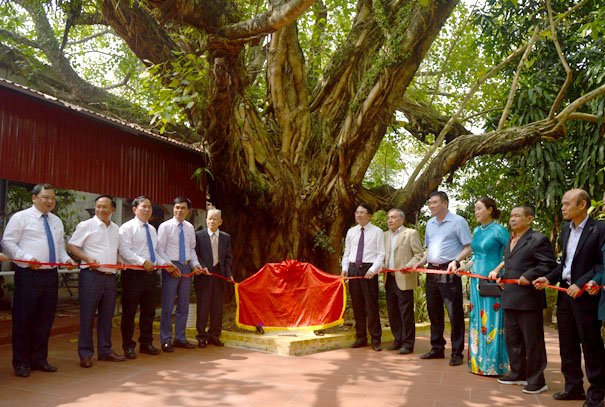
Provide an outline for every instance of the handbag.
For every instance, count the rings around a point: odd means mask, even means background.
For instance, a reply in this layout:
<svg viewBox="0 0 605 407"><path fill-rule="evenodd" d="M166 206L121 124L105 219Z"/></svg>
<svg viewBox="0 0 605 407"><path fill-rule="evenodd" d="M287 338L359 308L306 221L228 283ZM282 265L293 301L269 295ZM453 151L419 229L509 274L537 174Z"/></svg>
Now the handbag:
<svg viewBox="0 0 605 407"><path fill-rule="evenodd" d="M483 297L501 297L503 289L499 287L495 281L485 280L481 279L479 283L479 295Z"/></svg>

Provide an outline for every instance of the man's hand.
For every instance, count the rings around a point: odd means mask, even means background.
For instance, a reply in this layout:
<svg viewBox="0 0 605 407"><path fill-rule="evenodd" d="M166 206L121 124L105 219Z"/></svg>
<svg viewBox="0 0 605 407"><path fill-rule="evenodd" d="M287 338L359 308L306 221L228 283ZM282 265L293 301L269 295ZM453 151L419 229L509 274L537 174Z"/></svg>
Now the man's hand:
<svg viewBox="0 0 605 407"><path fill-rule="evenodd" d="M499 277L500 271L497 269L495 269L489 272L488 277L490 280L497 280Z"/></svg>
<svg viewBox="0 0 605 407"><path fill-rule="evenodd" d="M503 283L501 278L499 276L496 280L497 285L502 289L504 289L504 283Z"/></svg>
<svg viewBox="0 0 605 407"><path fill-rule="evenodd" d="M518 281L518 285L529 285L532 283L528 280L523 276L521 276Z"/></svg>
<svg viewBox="0 0 605 407"><path fill-rule="evenodd" d="M29 264L29 268L31 268L33 270L37 270L42 266L39 264L35 264L31 263L33 264ZM35 263L39 262L38 259L34 258L28 260Z"/></svg>
<svg viewBox="0 0 605 407"><path fill-rule="evenodd" d="M2 253L0 251L0 262L8 261L8 257Z"/></svg>
<svg viewBox="0 0 605 407"><path fill-rule="evenodd" d="M145 261L142 266L143 266L144 269L149 272L155 269L155 265L149 260L145 260Z"/></svg>
<svg viewBox="0 0 605 407"><path fill-rule="evenodd" d="M590 295L596 295L599 293L600 289L599 289L597 284L594 280L590 280L587 284L587 286L586 290L589 294Z"/></svg>
<svg viewBox="0 0 605 407"><path fill-rule="evenodd" d="M549 280L545 277L539 277L532 282L533 285L536 290L543 290L546 288L545 285L550 285L550 284Z"/></svg>
<svg viewBox="0 0 605 407"><path fill-rule="evenodd" d="M68 269L66 270L73 270L76 266L77 268L77 263L72 259L71 258L66 261L66 263L69 265L65 267Z"/></svg>
<svg viewBox="0 0 605 407"><path fill-rule="evenodd" d="M342 277L347 278L348 276L348 271L346 270L342 270L341 275Z"/></svg>
<svg viewBox="0 0 605 407"><path fill-rule="evenodd" d="M167 262L163 265L169 267L167 270L171 275L174 278L180 278L182 274L181 273L177 267L172 263L171 262Z"/></svg>
<svg viewBox="0 0 605 407"><path fill-rule="evenodd" d="M198 275L202 274L203 271L201 265L199 265L199 264L195 266L193 270L196 275Z"/></svg>
<svg viewBox="0 0 605 407"><path fill-rule="evenodd" d="M454 260L450 262L447 269L448 272L454 272L459 269L458 268L456 260Z"/></svg>
<svg viewBox="0 0 605 407"><path fill-rule="evenodd" d="M372 279L377 273L371 272L373 271L368 270L365 275L364 278L368 279Z"/></svg>
<svg viewBox="0 0 605 407"><path fill-rule="evenodd" d="M202 269L205 274L207 275L211 275L210 272L207 267L206 267Z"/></svg>
<svg viewBox="0 0 605 407"><path fill-rule="evenodd" d="M426 264L423 262L419 262L417 263L412 267L414 270L420 268L424 268L422 267Z"/></svg>
<svg viewBox="0 0 605 407"><path fill-rule="evenodd" d="M99 268L98 263L99 265L98 260L94 259L95 258L88 257L86 260L87 263L92 264L96 264L93 266L94 265L89 266L92 270L96 270Z"/></svg>
<svg viewBox="0 0 605 407"><path fill-rule="evenodd" d="M230 278L230 279L232 282L236 282L235 281L233 277L232 275Z"/></svg>
<svg viewBox="0 0 605 407"><path fill-rule="evenodd" d="M567 288L567 295L574 299L580 294L581 290L582 289L575 284L573 284Z"/></svg>

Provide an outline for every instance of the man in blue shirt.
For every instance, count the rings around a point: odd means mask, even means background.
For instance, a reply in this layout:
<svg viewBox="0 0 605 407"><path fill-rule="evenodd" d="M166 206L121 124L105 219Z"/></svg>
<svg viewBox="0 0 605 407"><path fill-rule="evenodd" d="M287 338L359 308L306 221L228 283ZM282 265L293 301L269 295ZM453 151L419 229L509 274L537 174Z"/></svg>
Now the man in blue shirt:
<svg viewBox="0 0 605 407"><path fill-rule="evenodd" d="M448 211L449 200L446 192L436 191L429 196L429 208L433 216L427 223L425 234L425 244L427 250L423 258L416 264L415 268L423 267L428 262L428 269L449 270L453 271L459 268L460 262L470 254L472 238L468 224L465 219L458 215L452 213ZM464 340L464 321L462 287L461 278L452 274L426 274L426 291L427 307L431 324L431 341L432 349L427 353L421 356L422 359L429 359L444 358L445 340L443 335L444 329L444 316L443 305L447 309L451 323L451 332L452 352L450 366L456 366L462 364L463 360Z"/></svg>

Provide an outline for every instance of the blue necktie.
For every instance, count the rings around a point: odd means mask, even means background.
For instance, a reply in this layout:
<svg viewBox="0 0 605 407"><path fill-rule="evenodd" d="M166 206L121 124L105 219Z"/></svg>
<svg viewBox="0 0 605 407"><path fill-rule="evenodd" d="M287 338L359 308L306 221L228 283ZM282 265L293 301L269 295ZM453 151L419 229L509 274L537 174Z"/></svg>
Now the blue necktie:
<svg viewBox="0 0 605 407"><path fill-rule="evenodd" d="M146 229L148 246L150 253L150 258L151 262L155 264L156 260L153 244L149 229L149 225L145 222L144 226Z"/></svg>
<svg viewBox="0 0 605 407"><path fill-rule="evenodd" d="M49 250L49 262L51 263L55 263L56 261L56 254L53 236L48 222L48 214L42 214L42 216L44 220L44 225L47 237L48 246Z"/></svg>
<svg viewBox="0 0 605 407"><path fill-rule="evenodd" d="M181 264L185 264L186 260L185 249L185 241L183 229L183 222L179 223L179 261Z"/></svg>

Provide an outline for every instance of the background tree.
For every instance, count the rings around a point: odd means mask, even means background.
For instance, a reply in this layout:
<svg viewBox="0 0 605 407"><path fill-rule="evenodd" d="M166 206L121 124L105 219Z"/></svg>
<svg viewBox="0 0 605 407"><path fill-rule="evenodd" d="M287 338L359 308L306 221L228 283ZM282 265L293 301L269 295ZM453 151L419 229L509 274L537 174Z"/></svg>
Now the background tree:
<svg viewBox="0 0 605 407"><path fill-rule="evenodd" d="M571 9L561 1L554 5L558 14L549 19L543 2L530 1L516 6L527 19L516 23L515 41L497 40L498 53L472 36L487 29L476 25L476 7L462 6L427 60L427 52L457 4L456 0L359 0L354 4L341 0L274 0L253 2L229 0L180 0L75 2L49 3L40 0L4 1L2 12L14 23L0 32L4 51L1 64L14 75L29 61L38 63L36 73L60 82L54 87L75 100L89 101L101 109L126 109L99 79L94 85L82 81L81 56L68 56L69 44L86 39L86 28L93 21L95 39L116 33L133 53L116 44L130 64L113 68L113 72L135 72L139 63L147 67L138 89L132 73L128 82L152 113L154 123L170 132L169 124L195 130L193 134L179 133L180 138L196 142L208 152L215 181L209 188L215 204L226 212L225 228L235 236L234 257L241 278L255 271L266 262L294 258L310 261L326 270L337 272L343 233L353 220L352 212L360 200L382 208L400 206L412 217L424 204L428 193L475 156L518 152L539 142L565 137L570 119L600 120L593 109L577 116L579 107L600 101L605 88L596 82L564 100L552 99L551 108L521 121L509 105L523 81L500 70L510 64L519 73L541 58L539 45L557 42L554 33L571 31L575 24L593 24L602 20L602 4L585 0ZM385 185L364 188L362 181L388 130L400 128L425 145L416 149L425 152L402 190ZM465 107L481 123L480 114L496 109L503 113L496 129L485 134L472 134L462 125L472 119L463 115ZM562 76L544 75L544 88L560 89ZM498 19L509 19L518 11L508 2ZM500 3L489 4L488 10L501 10ZM126 81L128 74L115 76L116 82ZM473 67L468 55L482 64ZM560 61L566 55L556 50ZM41 79L30 76L31 84Z"/></svg>

